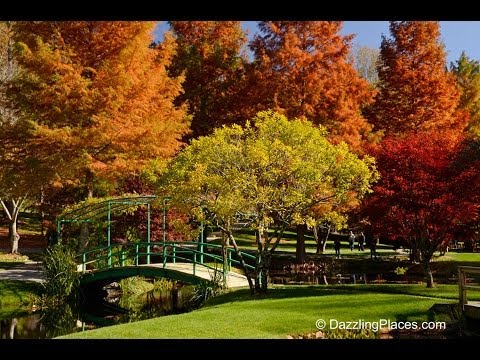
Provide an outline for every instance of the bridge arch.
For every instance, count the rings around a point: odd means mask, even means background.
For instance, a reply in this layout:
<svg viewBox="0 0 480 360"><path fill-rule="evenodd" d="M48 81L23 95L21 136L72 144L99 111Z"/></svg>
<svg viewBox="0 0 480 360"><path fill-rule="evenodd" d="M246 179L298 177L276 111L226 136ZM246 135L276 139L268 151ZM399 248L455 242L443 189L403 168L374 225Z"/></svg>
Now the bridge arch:
<svg viewBox="0 0 480 360"><path fill-rule="evenodd" d="M82 275L80 281L81 286L88 286L92 284L99 286L104 286L114 281L118 281L130 277L135 276L152 277L150 278L159 277L179 281L190 284L195 285L209 282L210 280L199 276L177 270L152 265L148 266L129 266L109 268L98 271L89 272Z"/></svg>

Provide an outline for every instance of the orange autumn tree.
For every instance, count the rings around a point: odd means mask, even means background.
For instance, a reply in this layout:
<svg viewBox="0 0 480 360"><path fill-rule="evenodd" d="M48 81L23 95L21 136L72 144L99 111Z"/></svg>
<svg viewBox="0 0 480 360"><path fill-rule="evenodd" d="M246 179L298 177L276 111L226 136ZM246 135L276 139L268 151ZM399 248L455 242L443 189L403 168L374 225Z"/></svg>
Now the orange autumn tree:
<svg viewBox="0 0 480 360"><path fill-rule="evenodd" d="M184 93L180 94L176 101L180 104L187 103L192 117L191 128L192 132L191 137L209 135L214 129L224 124L231 124L237 121L236 114L238 110L238 99L239 85L244 73L245 58L241 55L247 39L239 21L171 21L170 24L177 43L177 52L169 69L170 74L176 76L185 73L185 80L183 84Z"/></svg>
<svg viewBox="0 0 480 360"><path fill-rule="evenodd" d="M152 32L156 23L148 22L131 22L75 21L71 22L19 22L15 26L18 55L18 60L24 71L14 90L17 102L28 112L35 124L34 138L53 163L61 181L79 179L85 182L88 197L92 196L95 179L105 177L112 181L119 174L139 171L150 159L170 157L179 149L181 136L189 130L185 107L173 105L173 99L181 93L181 77L172 78L168 76L166 68L170 65L175 48L174 40L167 35L164 42L155 48L150 46L153 41Z"/></svg>
<svg viewBox="0 0 480 360"><path fill-rule="evenodd" d="M347 58L352 37L339 35L342 26L342 22L314 21L270 21L259 23L260 33L256 35L250 46L254 56L246 98L250 100L251 105L246 107L251 113L270 108L285 114L290 118L303 117L318 125L324 125L330 133L330 138L336 142L344 140L355 150L359 150L371 128L361 113L361 108L370 103L373 94L367 82L359 76Z"/></svg>
<svg viewBox="0 0 480 360"><path fill-rule="evenodd" d="M416 21L390 22L391 40L383 36L378 67L379 82L378 87L379 91L374 104L369 112L369 119L374 126L374 130L379 130L387 134L400 134L412 131L435 131L453 129L464 129L468 116L465 112L457 110L460 95L455 83L453 75L447 71L444 46L440 41L440 31L438 22Z"/></svg>

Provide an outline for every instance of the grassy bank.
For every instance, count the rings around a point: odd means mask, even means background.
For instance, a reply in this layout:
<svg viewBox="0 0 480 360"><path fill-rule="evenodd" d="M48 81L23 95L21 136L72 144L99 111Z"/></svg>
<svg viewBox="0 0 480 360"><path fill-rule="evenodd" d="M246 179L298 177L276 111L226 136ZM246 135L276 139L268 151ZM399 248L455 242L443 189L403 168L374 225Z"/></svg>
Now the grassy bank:
<svg viewBox="0 0 480 360"><path fill-rule="evenodd" d="M285 338L289 335L301 334L316 331L315 324L317 319L347 321L362 319L366 321L376 321L383 319L402 321L423 321L432 319L429 309L435 303L454 303L454 286L443 286L432 291L420 285L409 285L375 286L353 285L351 286L293 286L272 288L268 294L260 298L251 298L248 289L237 290L210 300L200 309L189 313L161 317L132 323L124 324L68 335L67 338Z"/></svg>
<svg viewBox="0 0 480 360"><path fill-rule="evenodd" d="M37 283L24 281L4 280L0 280L0 319L7 317L16 313L25 311L29 303L30 295L39 295L40 287L41 285Z"/></svg>

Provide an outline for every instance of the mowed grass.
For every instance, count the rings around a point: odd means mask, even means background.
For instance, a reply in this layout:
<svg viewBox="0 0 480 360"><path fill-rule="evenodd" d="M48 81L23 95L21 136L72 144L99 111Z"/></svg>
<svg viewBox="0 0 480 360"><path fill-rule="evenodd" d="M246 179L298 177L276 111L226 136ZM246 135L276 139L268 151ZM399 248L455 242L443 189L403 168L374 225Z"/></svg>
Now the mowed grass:
<svg viewBox="0 0 480 360"><path fill-rule="evenodd" d="M256 338L285 338L289 335L302 334L316 331L315 323L317 319L324 319L328 324L330 320L347 321L362 319L366 321L377 321L382 318L399 321L421 321L432 320L432 314L429 309L434 303L454 303L453 288L444 287L433 290L423 289L421 285L409 285L403 289L401 284L393 287L377 286L352 285L350 286L299 286L277 287L270 289L268 294L262 297L250 297L248 289L242 289L231 292L210 300L201 309L188 313L167 316L131 323L112 326L68 335L63 338L177 338L181 339Z"/></svg>
<svg viewBox="0 0 480 360"><path fill-rule="evenodd" d="M33 282L9 280L0 280L0 319L8 316L13 313L21 312L26 310L31 295L39 295L41 285Z"/></svg>
<svg viewBox="0 0 480 360"><path fill-rule="evenodd" d="M241 250L254 251L257 247L255 243L255 233L253 230L243 229L233 233L237 244ZM296 249L297 233L290 231L286 231L276 250L276 253L284 252L289 253L295 253ZM370 250L368 246L364 245L364 251L359 251L357 241L355 241L355 247L353 251L351 251L347 240L341 241L341 253L342 257L347 258L352 256L356 258L370 258ZM395 251L391 245L385 244L379 244L377 248L377 256L382 257L403 255ZM317 246L313 236L307 234L305 237L305 248L307 254L315 254L316 252ZM335 253L333 241L327 241L326 251L322 254L329 255L334 255ZM220 243L219 239L212 241L212 243ZM405 251L405 256L409 256L408 255Z"/></svg>
<svg viewBox="0 0 480 360"><path fill-rule="evenodd" d="M440 256L439 254L435 254L433 261L455 262L468 263L480 263L480 253L464 252L458 252L452 251Z"/></svg>

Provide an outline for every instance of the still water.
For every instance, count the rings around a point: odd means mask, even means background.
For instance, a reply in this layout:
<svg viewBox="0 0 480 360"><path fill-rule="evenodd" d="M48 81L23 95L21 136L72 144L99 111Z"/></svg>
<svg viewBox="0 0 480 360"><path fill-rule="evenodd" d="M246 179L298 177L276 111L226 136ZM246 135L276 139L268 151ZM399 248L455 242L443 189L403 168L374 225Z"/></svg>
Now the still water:
<svg viewBox="0 0 480 360"><path fill-rule="evenodd" d="M30 314L24 313L5 319L0 320L0 339L46 339L105 326L141 320L171 314L186 312L186 302L192 291L192 287L185 286L171 290L153 290L138 296L121 294L120 292L111 292L106 296L97 301L89 299L83 307L79 309L66 304L57 308Z"/></svg>
<svg viewBox="0 0 480 360"><path fill-rule="evenodd" d="M124 294L114 288L110 288L105 296L92 296L81 309L76 309L67 304L57 308L31 314L19 314L13 317L0 320L0 339L46 339L105 326L141 320L188 311L187 302L191 297L193 286L183 286L168 290L154 290L137 296ZM378 273L370 274L332 274L326 275L321 273L299 273L282 271L278 272L271 271L270 282L274 284L326 284L364 284L387 283L417 283L423 280L421 276L402 276ZM435 279L440 283L454 283L455 279Z"/></svg>

